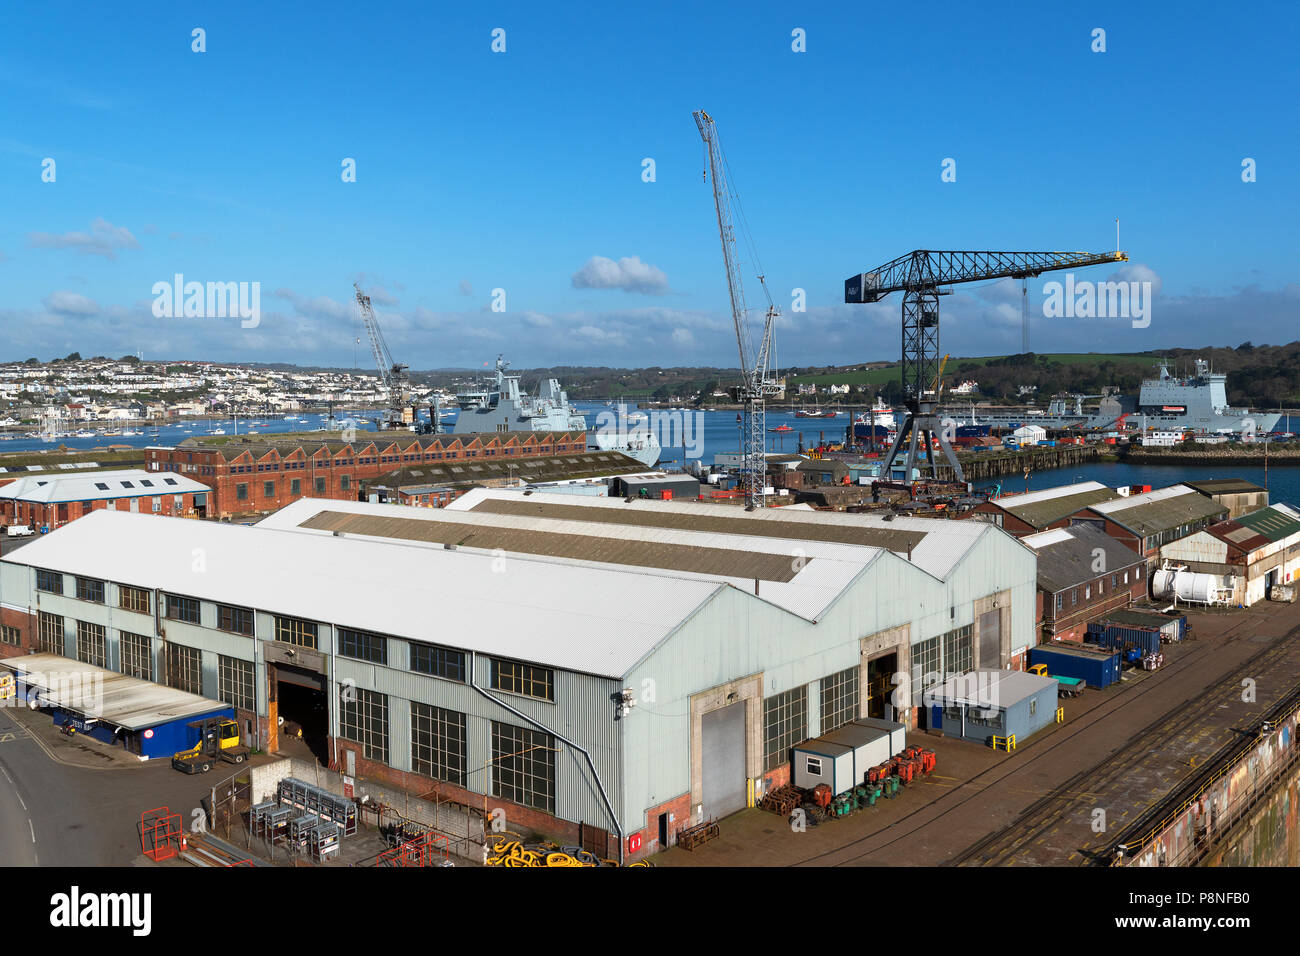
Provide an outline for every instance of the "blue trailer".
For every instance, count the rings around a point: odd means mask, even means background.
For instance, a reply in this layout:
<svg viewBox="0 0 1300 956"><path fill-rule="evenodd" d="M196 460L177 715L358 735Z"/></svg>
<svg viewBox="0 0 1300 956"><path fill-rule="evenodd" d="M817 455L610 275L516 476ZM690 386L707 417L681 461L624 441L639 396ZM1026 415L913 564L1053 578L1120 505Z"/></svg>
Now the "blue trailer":
<svg viewBox="0 0 1300 956"><path fill-rule="evenodd" d="M1090 686L1103 689L1121 678L1121 656L1119 651L1111 649L1104 650L1082 645L1054 642L1049 644L1031 648L1029 652L1031 665L1044 664L1050 676L1083 679Z"/></svg>

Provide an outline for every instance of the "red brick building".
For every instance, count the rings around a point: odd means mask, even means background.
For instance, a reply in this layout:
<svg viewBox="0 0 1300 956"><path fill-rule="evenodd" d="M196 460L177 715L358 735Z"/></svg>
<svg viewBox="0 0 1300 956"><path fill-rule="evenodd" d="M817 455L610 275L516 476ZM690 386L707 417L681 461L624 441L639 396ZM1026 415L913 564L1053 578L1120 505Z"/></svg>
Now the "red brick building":
<svg viewBox="0 0 1300 956"><path fill-rule="evenodd" d="M1040 642L1054 640L1082 641L1089 623L1107 612L1126 607L1146 597L1146 560L1100 529L1087 525L1078 525L1065 529L1055 529L1021 538L1021 543L1034 550L1038 558L1037 583L1037 607Z"/></svg>
<svg viewBox="0 0 1300 956"><path fill-rule="evenodd" d="M157 475L141 469L125 469L70 473L45 471L25 473L0 487L0 524L30 526L37 529L53 530L96 509L105 509L175 516L204 517L209 490L204 484L188 477L177 475Z"/></svg>
<svg viewBox="0 0 1300 956"><path fill-rule="evenodd" d="M1020 494L1007 494L983 502L965 514L964 518L992 523L1017 537L1068 526L1072 515L1096 503L1114 500L1120 497L1117 492L1095 481L1089 481Z"/></svg>
<svg viewBox="0 0 1300 956"><path fill-rule="evenodd" d="M338 439L309 440L239 439L211 445L192 438L173 448L146 448L147 471L180 473L212 489L206 515L211 518L228 519L269 513L305 496L357 501L363 482L415 464L481 460L496 461L585 452L588 436L583 431L560 433L512 431L499 433L431 435L365 433L349 443Z"/></svg>

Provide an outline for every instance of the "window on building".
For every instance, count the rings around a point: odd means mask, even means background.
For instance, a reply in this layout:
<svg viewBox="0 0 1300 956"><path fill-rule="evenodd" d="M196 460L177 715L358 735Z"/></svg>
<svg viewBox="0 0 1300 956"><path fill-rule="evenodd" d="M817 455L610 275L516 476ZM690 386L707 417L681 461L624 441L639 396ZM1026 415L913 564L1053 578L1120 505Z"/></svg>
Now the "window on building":
<svg viewBox="0 0 1300 956"><path fill-rule="evenodd" d="M491 662L491 685L493 689L549 701L554 700L554 675L552 670L512 660L493 658Z"/></svg>
<svg viewBox="0 0 1300 956"><path fill-rule="evenodd" d="M264 481L264 497L271 498L275 497L275 481Z"/></svg>
<svg viewBox="0 0 1300 956"><path fill-rule="evenodd" d="M235 708L250 711L254 710L255 703L254 690L254 663L220 654L218 670L218 698Z"/></svg>
<svg viewBox="0 0 1300 956"><path fill-rule="evenodd" d="M248 498L248 487L247 483L238 483L236 486L236 500L241 501L246 501Z"/></svg>
<svg viewBox="0 0 1300 956"><path fill-rule="evenodd" d="M820 776L822 772L822 759L817 757L806 756L806 770L808 774L815 776Z"/></svg>
<svg viewBox="0 0 1300 956"><path fill-rule="evenodd" d="M290 481L291 489L291 495L296 496L301 495L301 479L295 478Z"/></svg>
<svg viewBox="0 0 1300 956"><path fill-rule="evenodd" d="M413 671L459 682L465 682L465 656L463 652L439 646L411 643L409 647L409 667Z"/></svg>
<svg viewBox="0 0 1300 956"><path fill-rule="evenodd" d="M252 610L245 608L222 605L218 605L217 625L219 629L247 636L254 636L254 615Z"/></svg>
<svg viewBox="0 0 1300 956"><path fill-rule="evenodd" d="M340 480L340 484L341 490L346 491L350 489L350 476L346 475L343 475Z"/></svg>
<svg viewBox="0 0 1300 956"><path fill-rule="evenodd" d="M1071 589L1071 605L1073 606L1077 605L1078 601L1078 587Z"/></svg>
<svg viewBox="0 0 1300 956"><path fill-rule="evenodd" d="M118 585L119 605L123 609L139 613L147 614L151 612L150 593L148 589L122 585Z"/></svg>
<svg viewBox="0 0 1300 956"><path fill-rule="evenodd" d="M1126 586L1129 582L1129 572L1126 570L1123 574L1123 581Z"/></svg>
<svg viewBox="0 0 1300 956"><path fill-rule="evenodd" d="M36 574L36 586L38 590L56 594L63 594L63 575L59 572L37 569Z"/></svg>
<svg viewBox="0 0 1300 956"><path fill-rule="evenodd" d="M1085 592L1084 596L1086 601L1091 598L1091 585L1085 585Z"/></svg>
<svg viewBox="0 0 1300 956"><path fill-rule="evenodd" d="M766 771L773 770L788 762L791 748L806 738L807 726L807 689L805 684L789 691L766 698L764 702L764 766Z"/></svg>
<svg viewBox="0 0 1300 956"><path fill-rule="evenodd" d="M38 647L41 652L66 656L66 647L64 635L64 620L62 616L43 612L38 612Z"/></svg>
<svg viewBox="0 0 1300 956"><path fill-rule="evenodd" d="M320 495L324 495L326 492L326 479L322 477L317 477L314 481L315 494Z"/></svg>
<svg viewBox="0 0 1300 956"><path fill-rule="evenodd" d="M315 649L318 647L317 638L317 627L315 623L294 618L284 617L275 617L275 640L293 645Z"/></svg>
<svg viewBox="0 0 1300 956"><path fill-rule="evenodd" d="M76 577L76 595L78 599L98 603L104 603L104 581L95 579Z"/></svg>
<svg viewBox="0 0 1300 956"><path fill-rule="evenodd" d="M857 667L850 668L827 676L821 679L821 732L826 733L852 721L858 717L859 701L859 672Z"/></svg>
<svg viewBox="0 0 1300 956"><path fill-rule="evenodd" d="M540 731L492 721L492 791L494 796L553 814L555 810L555 742L552 736Z"/></svg>
<svg viewBox="0 0 1300 956"><path fill-rule="evenodd" d="M119 632L119 648L121 672L125 675L144 680L153 681L153 661L151 649L151 641L148 636L126 632Z"/></svg>
<svg viewBox="0 0 1300 956"><path fill-rule="evenodd" d="M1064 597L1063 593L1057 593L1055 597L1055 608L1059 611L1063 609L1064 601Z"/></svg>
<svg viewBox="0 0 1300 956"><path fill-rule="evenodd" d="M166 643L166 684L171 687L194 694L202 695L201 650L173 643Z"/></svg>
<svg viewBox="0 0 1300 956"><path fill-rule="evenodd" d="M1030 700L1029 705L1029 716L1036 716L1037 703L1037 699L1035 698Z"/></svg>
<svg viewBox="0 0 1300 956"><path fill-rule="evenodd" d="M968 673L973 667L973 626L967 625L945 633L943 637L943 670L948 675Z"/></svg>
<svg viewBox="0 0 1300 956"><path fill-rule="evenodd" d="M411 750L412 770L417 773L461 786L466 785L466 716L462 713L412 701L411 706Z"/></svg>
<svg viewBox="0 0 1300 956"><path fill-rule="evenodd" d="M387 638L376 634L344 628L338 628L339 655L380 664L387 664Z"/></svg>
<svg viewBox="0 0 1300 956"><path fill-rule="evenodd" d="M162 499L159 495L152 498L152 513L161 513L162 507Z"/></svg>
<svg viewBox="0 0 1300 956"><path fill-rule="evenodd" d="M377 692L350 687L346 688L340 687L340 736L363 745L364 758L388 763L388 727L387 696Z"/></svg>
<svg viewBox="0 0 1300 956"><path fill-rule="evenodd" d="M1112 573L1111 578L1111 582L1112 590L1118 588L1118 573Z"/></svg>
<svg viewBox="0 0 1300 956"><path fill-rule="evenodd" d="M166 614L167 618L197 625L200 621L200 602L195 599L168 593L166 597Z"/></svg>
<svg viewBox="0 0 1300 956"><path fill-rule="evenodd" d="M911 649L912 687L913 706L920 705L925 687L941 682L942 678L940 663L941 644L939 638L935 637L924 641L912 644Z"/></svg>
<svg viewBox="0 0 1300 956"><path fill-rule="evenodd" d="M100 667L106 667L106 653L105 630L104 626L87 622L77 621L76 640L76 659L80 661Z"/></svg>
<svg viewBox="0 0 1300 956"><path fill-rule="evenodd" d="M0 627L0 644L15 646L19 645L20 641L20 632L19 627L4 625Z"/></svg>

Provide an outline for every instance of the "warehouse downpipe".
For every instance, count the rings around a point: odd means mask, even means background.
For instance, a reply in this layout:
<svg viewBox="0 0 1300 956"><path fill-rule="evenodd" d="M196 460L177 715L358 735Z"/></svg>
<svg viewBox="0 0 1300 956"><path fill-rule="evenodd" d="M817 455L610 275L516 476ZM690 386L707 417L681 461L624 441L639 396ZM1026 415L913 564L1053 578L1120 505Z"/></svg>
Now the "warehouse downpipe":
<svg viewBox="0 0 1300 956"><path fill-rule="evenodd" d="M583 755L607 812L614 826L618 839L618 858L621 866L624 862L624 838L619 820L610 802L598 772L588 751L533 718L493 695L476 683L475 674L476 654L470 651L469 681L471 688L484 697L553 737Z"/></svg>

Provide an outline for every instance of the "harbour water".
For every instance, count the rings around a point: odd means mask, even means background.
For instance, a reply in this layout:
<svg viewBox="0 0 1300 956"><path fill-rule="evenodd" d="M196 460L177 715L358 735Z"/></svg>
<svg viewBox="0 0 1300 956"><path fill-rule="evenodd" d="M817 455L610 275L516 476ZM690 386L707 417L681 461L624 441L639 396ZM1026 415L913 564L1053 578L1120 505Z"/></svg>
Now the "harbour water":
<svg viewBox="0 0 1300 956"><path fill-rule="evenodd" d="M1091 479L1110 486L1148 484L1156 488L1185 480L1236 477L1264 486L1266 482L1263 466L1220 465L1203 467L1179 465L1133 465L1121 463L1098 463L1032 473L1027 481L1019 475L1006 475L999 481L980 482L978 488L992 488L1000 483L1004 492L1034 490ZM218 427L229 437L270 433L301 433L305 439L329 422L326 413L297 415L297 421L271 417L220 423L189 422L144 429L141 435L85 438L66 437L50 441L20 436L0 443L0 453L49 451L62 446L70 450L86 450L111 444L142 448L152 445L175 445L189 437L201 437ZM664 446L660 466L672 469L686 466L689 453L696 453L708 465L718 453L736 453L741 434L736 411L702 411L689 409L645 412ZM844 412L834 419L797 418L792 411L769 406L767 413L767 449L771 452L795 452L801 443L810 448L822 440L841 441L851 418ZM1300 466L1270 466L1266 481L1273 500L1300 504ZM331 428L339 428L347 420L360 432L374 432L376 412L338 412ZM576 407L594 427L600 414L613 411L602 402L576 402ZM1284 418L1278 429L1294 431L1300 419ZM442 420L449 429L456 417ZM785 425L790 431L771 431Z"/></svg>

